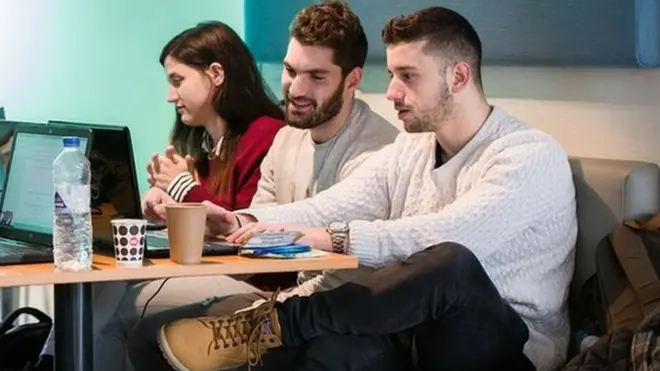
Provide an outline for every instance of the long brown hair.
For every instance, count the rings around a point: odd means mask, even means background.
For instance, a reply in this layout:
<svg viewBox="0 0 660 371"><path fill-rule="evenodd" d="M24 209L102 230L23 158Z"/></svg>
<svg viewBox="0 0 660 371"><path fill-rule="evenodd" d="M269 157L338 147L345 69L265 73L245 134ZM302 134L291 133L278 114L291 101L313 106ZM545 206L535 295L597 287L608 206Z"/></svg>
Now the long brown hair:
<svg viewBox="0 0 660 371"><path fill-rule="evenodd" d="M238 35L228 26L222 22L214 21L201 23L180 33L165 45L160 56L160 62L162 66L168 56L188 66L204 70L214 63L219 63L224 68L224 82L213 98L215 112L227 122L227 128L219 154L215 157L214 174L210 174L211 164L201 147L205 129L201 127L192 127L183 123L178 112L171 134L171 142L179 154L192 156L195 161L195 168L200 176L205 177L212 176L212 192L217 193L224 192L228 189L230 177L229 165L241 136L247 129L251 122L262 116L268 116L282 120L284 116L283 111L277 106L275 97L264 82L252 53Z"/></svg>

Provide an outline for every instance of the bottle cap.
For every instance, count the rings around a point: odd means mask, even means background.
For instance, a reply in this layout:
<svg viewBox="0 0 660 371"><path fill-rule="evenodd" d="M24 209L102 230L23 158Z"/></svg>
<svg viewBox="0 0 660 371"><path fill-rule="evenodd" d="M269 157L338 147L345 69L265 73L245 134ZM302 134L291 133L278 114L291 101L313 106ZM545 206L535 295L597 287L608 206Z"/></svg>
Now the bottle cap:
<svg viewBox="0 0 660 371"><path fill-rule="evenodd" d="M78 148L80 145L80 138L78 137L64 137L63 139L63 143L64 147L69 148Z"/></svg>

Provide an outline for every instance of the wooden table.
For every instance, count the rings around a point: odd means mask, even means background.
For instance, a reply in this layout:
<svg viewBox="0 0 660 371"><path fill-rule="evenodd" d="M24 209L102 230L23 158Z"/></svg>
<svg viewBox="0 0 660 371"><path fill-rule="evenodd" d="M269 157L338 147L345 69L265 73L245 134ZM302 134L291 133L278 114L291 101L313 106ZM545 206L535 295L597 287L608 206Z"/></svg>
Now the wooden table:
<svg viewBox="0 0 660 371"><path fill-rule="evenodd" d="M98 254L94 255L94 270L87 272L56 272L52 263L44 264L26 264L0 267L0 287L54 284L55 324L55 369L59 371L93 371L93 335L92 331L93 309L92 284L96 282L146 280L169 277L288 272L305 270L352 269L357 267L357 258L330 253L324 257L305 259L260 259L231 256L204 257L200 265L178 265L167 259L146 259L143 268L116 268L114 257Z"/></svg>

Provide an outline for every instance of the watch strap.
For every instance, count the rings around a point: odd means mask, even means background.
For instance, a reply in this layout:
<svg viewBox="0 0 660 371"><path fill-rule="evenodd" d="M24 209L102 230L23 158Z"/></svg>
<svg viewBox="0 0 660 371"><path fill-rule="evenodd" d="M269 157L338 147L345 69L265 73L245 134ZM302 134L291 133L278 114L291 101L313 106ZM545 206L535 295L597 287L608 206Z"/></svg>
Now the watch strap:
<svg viewBox="0 0 660 371"><path fill-rule="evenodd" d="M347 234L345 233L334 233L329 231L332 242L332 246L333 252L341 254L343 254L346 252Z"/></svg>

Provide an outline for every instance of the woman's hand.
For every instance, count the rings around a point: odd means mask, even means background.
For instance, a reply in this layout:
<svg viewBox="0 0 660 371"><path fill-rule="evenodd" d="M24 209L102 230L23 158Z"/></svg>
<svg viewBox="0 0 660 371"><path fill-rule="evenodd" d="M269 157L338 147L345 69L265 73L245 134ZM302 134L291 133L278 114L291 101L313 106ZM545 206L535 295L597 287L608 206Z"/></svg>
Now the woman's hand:
<svg viewBox="0 0 660 371"><path fill-rule="evenodd" d="M142 214L148 219L154 221L164 221L166 216L165 205L175 203L175 202L166 192L159 188L152 188L144 195L142 202Z"/></svg>
<svg viewBox="0 0 660 371"><path fill-rule="evenodd" d="M147 166L148 177L148 181L151 186L166 190L169 185L176 176L183 172L193 173L194 162L193 159L189 154L184 157L177 154L173 146L168 146L163 157L155 153Z"/></svg>

